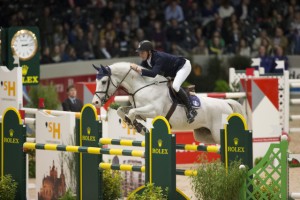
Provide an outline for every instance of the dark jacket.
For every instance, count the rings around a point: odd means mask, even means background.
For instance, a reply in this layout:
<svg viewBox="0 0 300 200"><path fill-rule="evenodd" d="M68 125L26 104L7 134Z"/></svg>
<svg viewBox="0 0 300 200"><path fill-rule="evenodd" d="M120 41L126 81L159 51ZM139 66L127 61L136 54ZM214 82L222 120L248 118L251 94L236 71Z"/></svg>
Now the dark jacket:
<svg viewBox="0 0 300 200"><path fill-rule="evenodd" d="M81 112L81 110L83 106L83 104L81 100L76 98L75 103L71 103L73 102L69 99L71 98L67 98L62 104L63 110L65 111L80 112Z"/></svg>
<svg viewBox="0 0 300 200"><path fill-rule="evenodd" d="M141 66L142 66L148 69L142 69L142 76L154 77L159 74L164 76L166 77L170 77L175 78L176 74L182 67L185 63L186 61L187 60L182 57L172 55L167 53L155 51L152 51L152 55L150 63L151 63L152 67L148 65L147 61L142 61Z"/></svg>

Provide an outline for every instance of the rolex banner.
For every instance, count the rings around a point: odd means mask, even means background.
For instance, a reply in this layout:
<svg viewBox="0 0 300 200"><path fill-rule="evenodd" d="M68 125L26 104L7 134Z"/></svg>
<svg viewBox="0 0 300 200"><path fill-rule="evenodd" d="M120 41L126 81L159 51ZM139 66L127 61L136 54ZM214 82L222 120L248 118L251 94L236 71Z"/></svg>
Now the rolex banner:
<svg viewBox="0 0 300 200"><path fill-rule="evenodd" d="M1 115L2 115L5 109L10 106L15 108L18 109L22 108L23 97L22 96L22 80L15 77L21 77L21 67L15 68L11 71L6 67L1 65L0 70L0 111Z"/></svg>
<svg viewBox="0 0 300 200"><path fill-rule="evenodd" d="M74 193L76 193L75 153L59 151L41 150L36 150L36 163L40 163L36 167L36 199L42 200L51 199L58 199L66 193L69 189ZM75 128L75 113L66 113L60 116L55 116L47 114L39 110L36 115L36 130L39 130L36 134L36 142L38 143L58 145L56 144L67 145L75 145L75 136L74 132Z"/></svg>

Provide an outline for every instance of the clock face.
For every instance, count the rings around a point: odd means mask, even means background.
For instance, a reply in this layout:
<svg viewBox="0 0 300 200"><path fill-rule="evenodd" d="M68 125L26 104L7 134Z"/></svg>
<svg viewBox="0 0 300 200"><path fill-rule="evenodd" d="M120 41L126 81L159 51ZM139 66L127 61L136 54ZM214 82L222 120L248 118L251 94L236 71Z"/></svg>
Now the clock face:
<svg viewBox="0 0 300 200"><path fill-rule="evenodd" d="M18 56L20 60L28 60L30 59L36 54L38 47L37 39L34 33L28 30L19 30L21 31L16 32L11 41L11 47L13 55L14 55Z"/></svg>

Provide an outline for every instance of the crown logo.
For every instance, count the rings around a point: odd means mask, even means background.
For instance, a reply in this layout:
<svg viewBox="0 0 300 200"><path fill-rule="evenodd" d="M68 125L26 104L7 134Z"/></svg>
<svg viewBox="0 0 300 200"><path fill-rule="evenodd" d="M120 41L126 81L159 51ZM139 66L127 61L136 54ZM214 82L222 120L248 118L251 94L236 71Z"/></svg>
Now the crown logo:
<svg viewBox="0 0 300 200"><path fill-rule="evenodd" d="M25 76L27 75L29 67L28 65L22 65L22 75Z"/></svg>
<svg viewBox="0 0 300 200"><path fill-rule="evenodd" d="M13 137L14 131L13 129L10 129L9 132L10 137Z"/></svg>
<svg viewBox="0 0 300 200"><path fill-rule="evenodd" d="M163 142L160 138L158 141L158 146L161 147L162 147L162 144Z"/></svg>
<svg viewBox="0 0 300 200"><path fill-rule="evenodd" d="M89 127L87 127L87 133L89 136L91 132L91 128Z"/></svg>
<svg viewBox="0 0 300 200"><path fill-rule="evenodd" d="M239 141L239 139L238 138L234 138L233 141L234 141L234 145L237 146Z"/></svg>

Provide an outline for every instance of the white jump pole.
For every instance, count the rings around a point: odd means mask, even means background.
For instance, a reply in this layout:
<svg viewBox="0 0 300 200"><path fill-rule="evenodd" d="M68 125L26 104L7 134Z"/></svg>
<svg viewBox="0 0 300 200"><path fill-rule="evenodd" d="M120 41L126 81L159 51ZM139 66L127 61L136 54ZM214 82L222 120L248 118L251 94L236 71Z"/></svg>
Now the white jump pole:
<svg viewBox="0 0 300 200"><path fill-rule="evenodd" d="M300 198L300 193L291 193L290 196L292 198L298 198L296 199Z"/></svg>

